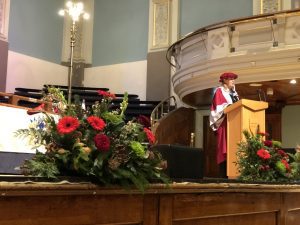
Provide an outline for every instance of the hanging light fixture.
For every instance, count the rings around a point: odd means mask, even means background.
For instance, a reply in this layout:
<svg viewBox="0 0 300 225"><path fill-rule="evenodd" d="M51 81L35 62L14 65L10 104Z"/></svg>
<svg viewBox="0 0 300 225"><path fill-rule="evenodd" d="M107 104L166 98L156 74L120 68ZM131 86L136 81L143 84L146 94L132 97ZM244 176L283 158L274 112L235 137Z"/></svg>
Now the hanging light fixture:
<svg viewBox="0 0 300 225"><path fill-rule="evenodd" d="M274 92L273 88L269 87L268 86L266 93L268 96L273 96Z"/></svg>

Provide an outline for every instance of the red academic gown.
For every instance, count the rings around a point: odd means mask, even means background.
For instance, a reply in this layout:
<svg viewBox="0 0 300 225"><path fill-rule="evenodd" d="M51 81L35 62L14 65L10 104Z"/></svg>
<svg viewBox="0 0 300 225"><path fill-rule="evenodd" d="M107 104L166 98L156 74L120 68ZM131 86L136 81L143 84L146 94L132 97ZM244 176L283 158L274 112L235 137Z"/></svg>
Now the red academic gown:
<svg viewBox="0 0 300 225"><path fill-rule="evenodd" d="M216 132L217 136L217 163L219 164L225 161L226 160L227 146L227 120L225 115L224 114L224 109L229 105L233 103L232 99L229 94L229 91L226 91L222 86L217 88L215 92L210 110L210 125L212 129Z"/></svg>

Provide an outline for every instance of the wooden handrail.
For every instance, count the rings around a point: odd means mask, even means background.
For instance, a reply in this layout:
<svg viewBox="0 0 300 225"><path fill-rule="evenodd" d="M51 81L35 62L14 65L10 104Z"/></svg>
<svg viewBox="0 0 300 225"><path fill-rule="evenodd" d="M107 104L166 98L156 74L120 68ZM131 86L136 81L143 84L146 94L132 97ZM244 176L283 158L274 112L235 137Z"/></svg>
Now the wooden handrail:
<svg viewBox="0 0 300 225"><path fill-rule="evenodd" d="M4 97L8 97L7 100L8 103L11 104L12 104L12 98L13 94L12 93L0 92L0 96Z"/></svg>
<svg viewBox="0 0 300 225"><path fill-rule="evenodd" d="M173 110L171 110L171 102L173 99L174 103L174 108L177 108L177 104L176 99L174 96L170 96L159 103L153 110L150 117L151 127L161 118L166 114ZM164 105L168 107L165 109Z"/></svg>
<svg viewBox="0 0 300 225"><path fill-rule="evenodd" d="M8 104L10 104L14 106L18 106L19 105L19 101L21 100L29 102L43 104L45 105L44 110L48 112L52 112L52 103L50 102L45 101L38 99L22 96L17 95L10 93L0 92L0 96L8 97Z"/></svg>

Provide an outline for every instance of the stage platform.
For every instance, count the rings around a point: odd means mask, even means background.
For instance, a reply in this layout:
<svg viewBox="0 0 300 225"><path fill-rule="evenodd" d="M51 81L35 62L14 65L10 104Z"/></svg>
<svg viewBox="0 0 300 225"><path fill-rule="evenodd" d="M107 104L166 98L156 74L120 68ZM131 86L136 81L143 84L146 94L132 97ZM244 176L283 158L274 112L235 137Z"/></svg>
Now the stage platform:
<svg viewBox="0 0 300 225"><path fill-rule="evenodd" d="M104 187L80 180L49 182L39 179L20 176L2 176L0 184L0 225L51 225L55 224L62 225L146 225L226 225L300 225L300 184L296 183L289 184L259 183L241 183L237 181L223 180L204 180L197 182L191 182L173 183L168 186L161 184L153 184L143 193L135 189L125 190L118 187Z"/></svg>

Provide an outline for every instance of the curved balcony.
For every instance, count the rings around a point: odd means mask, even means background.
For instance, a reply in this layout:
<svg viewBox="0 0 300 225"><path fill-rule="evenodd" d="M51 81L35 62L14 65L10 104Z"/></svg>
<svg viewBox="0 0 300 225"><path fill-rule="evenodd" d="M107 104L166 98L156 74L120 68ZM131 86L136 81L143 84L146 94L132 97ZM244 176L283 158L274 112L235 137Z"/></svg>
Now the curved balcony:
<svg viewBox="0 0 300 225"><path fill-rule="evenodd" d="M175 92L184 103L198 107L206 106L210 104L213 92L213 88L219 85L218 81L221 73L228 71L234 72L239 75L236 87L241 97L256 100L262 99L268 101L270 105L279 104L300 104L300 10L291 10L271 14L267 14L227 21L205 27L195 31L170 46L167 53L167 58L171 65L175 67L175 72L171 79ZM298 78L297 84L291 85L288 80Z"/></svg>

